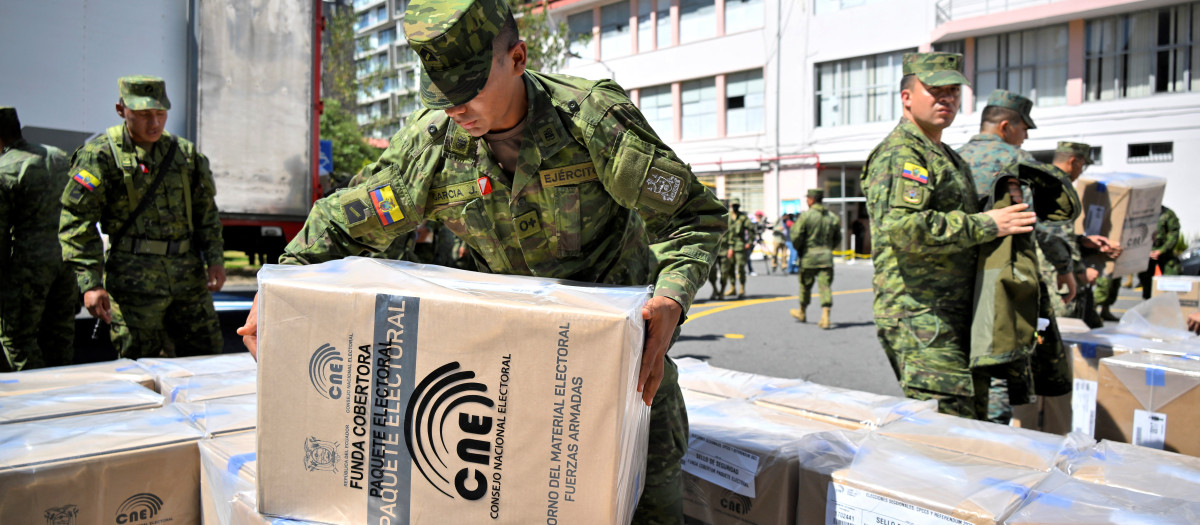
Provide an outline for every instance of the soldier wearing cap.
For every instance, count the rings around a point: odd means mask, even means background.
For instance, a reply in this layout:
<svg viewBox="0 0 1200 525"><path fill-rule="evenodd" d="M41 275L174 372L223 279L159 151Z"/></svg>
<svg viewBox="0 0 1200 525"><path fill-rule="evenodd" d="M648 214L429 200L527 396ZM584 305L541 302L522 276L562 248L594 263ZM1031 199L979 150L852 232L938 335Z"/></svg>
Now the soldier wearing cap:
<svg viewBox="0 0 1200 525"><path fill-rule="evenodd" d="M961 101L961 85L969 83L962 74L962 55L951 53L911 53L904 56L901 95L904 116L894 130L870 153L861 179L871 220L875 294L874 313L878 336L905 394L915 399L936 399L942 412L974 418L985 418L988 380L985 372L971 370L968 365L972 308L979 245L1007 235L1031 231L1035 218L1024 203L980 213L974 184L965 161L941 141L942 131L953 123Z"/></svg>
<svg viewBox="0 0 1200 525"><path fill-rule="evenodd" d="M408 3L403 23L408 42L422 60L420 95L426 109L415 112L376 163L366 167L364 182L316 202L301 233L286 248L281 264L308 264L380 250L425 219L440 220L467 244L481 271L571 279L586 282L655 286L643 312L648 332L638 385L644 402L652 406L645 485L634 523L678 523L682 521L681 460L687 448L687 421L674 363L665 357L678 326L708 272L718 240L726 225L724 206L654 132L620 86L609 80L594 81L526 70L527 52L507 3L501 0L414 0ZM253 311L239 332L256 352L256 316Z"/></svg>
<svg viewBox="0 0 1200 525"><path fill-rule="evenodd" d="M169 105L163 78L143 76L120 77L116 113L125 121L79 148L71 157L71 180L61 198L63 209L59 233L64 258L73 268L88 312L109 324L112 341L121 356L132 358L163 355L201 355L221 352L222 338L210 291L220 290L225 280L222 232L214 197L216 190L207 159L190 141L164 131ZM109 250L106 258L96 224L108 235Z"/></svg>
<svg viewBox="0 0 1200 525"><path fill-rule="evenodd" d="M745 297L745 286L747 278L748 256L753 245L753 239L755 227L747 215L741 211L740 198L732 198L729 202L729 209L727 231L724 237L725 241L723 266L721 272L722 288L726 290L724 295L728 297L735 296L740 299ZM737 288L740 282L741 288Z"/></svg>
<svg viewBox="0 0 1200 525"><path fill-rule="evenodd" d="M63 262L57 236L61 207L59 199L67 183L68 161L65 153L57 148L31 143L22 137L20 122L15 107L0 107L0 345L4 352L0 365L0 373L73 363L74 317L78 310L78 295L73 272Z"/></svg>
<svg viewBox="0 0 1200 525"><path fill-rule="evenodd" d="M831 328L830 313L832 305L833 251L842 241L842 230L840 218L823 205L824 190L816 189L809 189L806 197L808 209L800 215L790 232L793 245L799 253L801 270L799 278L800 285L799 308L790 310L791 315L800 322L806 322L806 309L811 301L811 291L814 281L818 283L822 314L818 327L824 329Z"/></svg>

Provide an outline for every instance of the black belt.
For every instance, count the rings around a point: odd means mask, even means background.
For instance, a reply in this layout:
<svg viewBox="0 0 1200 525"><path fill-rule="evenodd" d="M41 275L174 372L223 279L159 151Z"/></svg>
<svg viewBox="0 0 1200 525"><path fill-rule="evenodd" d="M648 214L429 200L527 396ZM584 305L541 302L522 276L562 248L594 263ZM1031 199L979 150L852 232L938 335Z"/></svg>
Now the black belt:
<svg viewBox="0 0 1200 525"><path fill-rule="evenodd" d="M186 253L190 250L190 239L174 240L162 240L138 238L123 238L113 246L115 250L137 254L156 255L164 256L167 255L176 255Z"/></svg>

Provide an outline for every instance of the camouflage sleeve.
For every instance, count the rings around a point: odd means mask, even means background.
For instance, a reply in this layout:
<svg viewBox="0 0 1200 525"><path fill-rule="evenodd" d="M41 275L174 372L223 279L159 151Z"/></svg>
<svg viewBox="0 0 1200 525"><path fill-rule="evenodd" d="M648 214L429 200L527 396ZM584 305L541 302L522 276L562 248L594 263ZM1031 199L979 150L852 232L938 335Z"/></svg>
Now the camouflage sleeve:
<svg viewBox="0 0 1200 525"><path fill-rule="evenodd" d="M7 168L0 172L0 269L6 269L10 268L12 228L14 223L12 215L14 211L13 202L14 198L16 178L14 174L7 173Z"/></svg>
<svg viewBox="0 0 1200 525"><path fill-rule="evenodd" d="M431 111L412 114L407 126L397 134L377 161L364 167L351 181L351 185L315 202L300 233L289 243L280 259L280 264L312 264L353 256L369 256L392 249L394 240L413 230L421 220L424 209L416 203L424 203L428 190L428 174L438 170L439 158L428 145L444 134L444 127L433 126L428 129L437 129L437 136L431 136L424 126L430 123Z"/></svg>
<svg viewBox="0 0 1200 525"><path fill-rule="evenodd" d="M193 181L193 199L192 222L195 226L193 235L197 245L202 251L206 264L210 267L224 264L222 227L217 206L215 202L216 189L213 176L206 156L195 150L194 155L195 176L198 180Z"/></svg>
<svg viewBox="0 0 1200 525"><path fill-rule="evenodd" d="M925 161L908 147L898 146L882 150L868 160L866 194L870 215L879 218L877 224L893 246L900 250L918 249L927 254L953 254L971 246L989 242L997 237L998 227L991 218L981 213L971 214L959 210L943 211L933 209L930 202L938 174L926 172L927 182L919 182L901 176L907 165L926 171Z"/></svg>
<svg viewBox="0 0 1200 525"><path fill-rule="evenodd" d="M1038 243L1047 259L1054 267L1057 274L1062 275L1074 272L1073 257L1071 246L1074 242L1073 223L1069 221L1061 223L1055 222L1051 223L1039 222L1035 224L1034 232Z"/></svg>
<svg viewBox="0 0 1200 525"><path fill-rule="evenodd" d="M1160 214L1155 237L1155 243L1151 249L1160 251L1168 257L1173 253L1175 247L1179 241L1181 233L1181 225L1176 214L1168 209L1164 208L1164 212Z"/></svg>
<svg viewBox="0 0 1200 525"><path fill-rule="evenodd" d="M668 297L678 302L686 313L698 288L706 281L718 240L727 227L726 209L712 192L698 181L690 169L655 134L637 108L626 101L610 106L597 125L591 128L586 138L586 144L603 185L619 205L636 210L645 222L650 239L650 248L658 260L654 295Z"/></svg>
<svg viewBox="0 0 1200 525"><path fill-rule="evenodd" d="M103 247L96 224L100 220L107 201L107 191L116 191L112 184L104 181L105 165L115 165L103 148L88 144L82 147L72 156L70 173L73 178L67 183L62 195L62 209L59 226L59 237L63 260L74 268L80 291L85 292L94 288L103 287ZM95 188L89 189L81 180L91 181Z"/></svg>
<svg viewBox="0 0 1200 525"><path fill-rule="evenodd" d="M831 214L833 227L832 246L832 250L840 250L843 238L841 218L835 214Z"/></svg>
<svg viewBox="0 0 1200 525"><path fill-rule="evenodd" d="M804 214L801 214L796 220L790 232L790 239L795 247L799 250L803 243L798 242L802 239L806 238L806 223Z"/></svg>

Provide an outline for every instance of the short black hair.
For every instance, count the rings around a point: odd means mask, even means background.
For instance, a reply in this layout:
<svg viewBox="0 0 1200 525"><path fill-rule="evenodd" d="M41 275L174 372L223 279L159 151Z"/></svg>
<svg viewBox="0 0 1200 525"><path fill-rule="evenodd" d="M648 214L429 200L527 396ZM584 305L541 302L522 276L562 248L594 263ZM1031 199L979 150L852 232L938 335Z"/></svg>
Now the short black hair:
<svg viewBox="0 0 1200 525"><path fill-rule="evenodd" d="M1072 159L1078 159L1083 160L1082 156L1077 154L1065 151L1056 151L1052 162L1055 164L1064 163Z"/></svg>
<svg viewBox="0 0 1200 525"><path fill-rule="evenodd" d="M1022 116L1013 109L996 106L986 106L981 115L981 130L986 124L997 125L1004 121L1008 121L1014 123L1023 122Z"/></svg>
<svg viewBox="0 0 1200 525"><path fill-rule="evenodd" d="M505 53L508 51L520 41L519 30L514 17L510 10L505 16L505 20L493 41L493 53Z"/></svg>
<svg viewBox="0 0 1200 525"><path fill-rule="evenodd" d="M916 74L908 74L903 76L901 81L900 86L901 91L913 88L913 82L916 81Z"/></svg>
<svg viewBox="0 0 1200 525"><path fill-rule="evenodd" d="M0 124L0 139L6 143L10 144L22 138L21 127L18 119L13 119L13 121Z"/></svg>

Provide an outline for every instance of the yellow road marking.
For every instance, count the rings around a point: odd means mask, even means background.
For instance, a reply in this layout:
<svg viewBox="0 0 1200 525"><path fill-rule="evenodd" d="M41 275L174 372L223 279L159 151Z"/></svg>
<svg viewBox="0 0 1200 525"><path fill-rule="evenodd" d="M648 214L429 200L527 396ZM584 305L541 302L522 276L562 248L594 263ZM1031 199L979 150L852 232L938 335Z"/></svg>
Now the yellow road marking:
<svg viewBox="0 0 1200 525"><path fill-rule="evenodd" d="M701 312L689 314L688 319L684 324L705 316L730 310L736 308L783 301L792 300L798 301L799 295L794 296L776 297L769 298L744 300L729 302L723 302L718 306L706 310ZM859 289L857 290L848 290L833 292L833 296L872 292L872 289ZM708 306L709 302L704 305Z"/></svg>
<svg viewBox="0 0 1200 525"><path fill-rule="evenodd" d="M742 334L724 334L724 337L728 339L743 339L746 337Z"/></svg>

